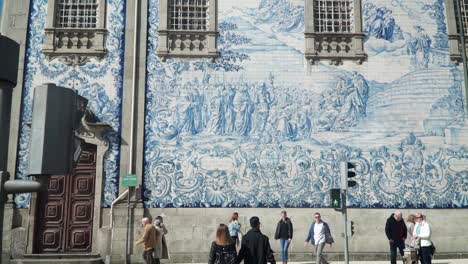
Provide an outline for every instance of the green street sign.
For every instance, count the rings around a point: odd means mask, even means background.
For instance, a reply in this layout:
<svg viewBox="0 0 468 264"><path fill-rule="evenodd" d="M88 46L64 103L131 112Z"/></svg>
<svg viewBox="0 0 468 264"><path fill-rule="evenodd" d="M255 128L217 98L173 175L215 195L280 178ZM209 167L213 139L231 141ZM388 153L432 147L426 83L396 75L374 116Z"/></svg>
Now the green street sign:
<svg viewBox="0 0 468 264"><path fill-rule="evenodd" d="M129 174L131 175L127 175L123 176L121 182L122 186L129 187L133 187L137 186L137 175L135 174Z"/></svg>

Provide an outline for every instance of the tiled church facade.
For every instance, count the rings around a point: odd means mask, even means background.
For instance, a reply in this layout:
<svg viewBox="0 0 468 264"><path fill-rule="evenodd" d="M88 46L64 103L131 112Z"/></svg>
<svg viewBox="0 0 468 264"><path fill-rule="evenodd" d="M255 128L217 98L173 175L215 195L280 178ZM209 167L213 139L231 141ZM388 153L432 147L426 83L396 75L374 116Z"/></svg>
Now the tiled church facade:
<svg viewBox="0 0 468 264"><path fill-rule="evenodd" d="M350 217L356 224L356 234L351 241L351 253L387 252L387 242L383 230L385 219L397 208L406 214L420 212L427 214L440 252L453 253L467 252L468 188L468 128L463 68L450 60L446 2L442 0L365 0L362 4L362 29L365 34L364 48L367 58L362 64L348 61L336 66L324 61L311 65L304 57L304 0L218 0L218 50L220 54L216 60L177 58L162 59L157 53L159 42L159 0L143 0L138 8L139 17L135 18L133 0L107 0L107 53L102 60L93 60L82 66L69 66L58 60L48 60L42 51L45 38L44 29L47 21L47 0L25 0L4 6L3 31L22 43L22 80L15 89L11 136L9 168L18 180L27 178L32 95L35 86L51 82L61 86L72 87L89 100L88 107L100 121L112 127L100 140L106 147L98 167L99 205L93 211L101 219L93 224L96 236L93 252L121 259L125 248L126 204L116 203L114 235L110 237L109 208L114 200L126 190L118 181L133 166L139 178L140 187L137 195L132 196L131 239L136 238L139 220L143 215L165 215L170 232L167 237L174 261L205 261L217 223L228 221L231 212L238 211L245 230L250 216L259 214L265 231L271 238L281 208L286 208L295 225L295 239L291 250L296 259L305 259L312 250L301 246L313 213L319 211L330 224L337 244L331 251L338 254L343 250L341 214L330 209L330 188L340 188L339 161L348 160L357 164L358 186L349 190ZM21 194L14 197L7 229L31 227L34 223L34 194ZM134 158L130 154L131 126L136 126ZM138 259L140 250L132 243L128 252ZM138 41L134 42L135 20L138 24ZM31 253L33 243L30 239L24 253ZM135 86L133 62L135 53L137 58ZM133 106L136 118L132 119Z"/></svg>

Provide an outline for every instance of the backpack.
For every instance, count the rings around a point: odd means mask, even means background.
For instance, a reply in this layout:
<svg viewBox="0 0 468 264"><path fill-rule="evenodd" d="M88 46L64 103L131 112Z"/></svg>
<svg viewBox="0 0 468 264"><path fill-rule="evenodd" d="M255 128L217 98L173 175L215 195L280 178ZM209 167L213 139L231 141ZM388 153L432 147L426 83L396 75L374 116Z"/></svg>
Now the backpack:
<svg viewBox="0 0 468 264"><path fill-rule="evenodd" d="M223 248L220 248L216 253L216 257L214 263L215 264L235 264L237 255L236 251L227 251Z"/></svg>

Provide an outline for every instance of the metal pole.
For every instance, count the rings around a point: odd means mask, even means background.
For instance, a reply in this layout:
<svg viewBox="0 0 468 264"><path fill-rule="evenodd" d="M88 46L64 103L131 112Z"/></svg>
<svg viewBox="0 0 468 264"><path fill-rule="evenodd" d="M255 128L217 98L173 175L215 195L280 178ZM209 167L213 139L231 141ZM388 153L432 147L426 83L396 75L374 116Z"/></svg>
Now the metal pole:
<svg viewBox="0 0 468 264"><path fill-rule="evenodd" d="M0 81L0 178L1 176L0 183L0 263L2 262L3 250L3 240L4 208L7 201L7 194L4 188L4 184L9 178L9 173L7 172L8 152L9 138L10 122L11 104L12 90L14 86L13 84L5 81Z"/></svg>
<svg viewBox="0 0 468 264"><path fill-rule="evenodd" d="M3 241L4 207L7 200L7 194L4 185L7 180L9 180L9 174L7 171L10 122L11 109L12 89L16 86L18 71L19 49L19 44L11 39L7 37L0 35L0 58L2 58L2 62L0 65L0 263L2 262L3 254Z"/></svg>
<svg viewBox="0 0 468 264"><path fill-rule="evenodd" d="M3 187L6 181L8 181L10 176L8 172L4 171L0 171L0 264L2 263L3 255L3 238L4 210L5 204L7 201L7 194Z"/></svg>
<svg viewBox="0 0 468 264"><path fill-rule="evenodd" d="M129 239L130 235L130 197L131 196L130 191L127 196L127 216L126 240L126 247L125 251L126 253L125 260L125 264L130 263L130 259L129 250L130 243Z"/></svg>
<svg viewBox="0 0 468 264"><path fill-rule="evenodd" d="M468 77L467 58L466 49L465 32L460 5L460 1L458 0L454 2L456 2L456 10L457 14L460 33L461 49L463 68L464 76L465 98L465 103L464 112L466 118L468 115Z"/></svg>
<svg viewBox="0 0 468 264"><path fill-rule="evenodd" d="M344 247L344 256L345 264L349 264L349 259L348 240L347 221L347 203L346 199L347 195L347 191L346 190L342 190L341 192L342 196L342 210L344 225L344 238L345 242Z"/></svg>

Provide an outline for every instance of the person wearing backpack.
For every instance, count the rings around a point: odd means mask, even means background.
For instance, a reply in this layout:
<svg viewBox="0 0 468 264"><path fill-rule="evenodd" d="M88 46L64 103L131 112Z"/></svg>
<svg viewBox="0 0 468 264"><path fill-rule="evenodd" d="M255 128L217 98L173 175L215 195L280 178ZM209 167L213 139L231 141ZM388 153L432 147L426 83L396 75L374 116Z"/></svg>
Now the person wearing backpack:
<svg viewBox="0 0 468 264"><path fill-rule="evenodd" d="M235 241L231 239L228 228L225 224L220 224L217 229L216 236L216 240L212 242L209 257L208 264L236 264L236 260L237 256L236 247Z"/></svg>

